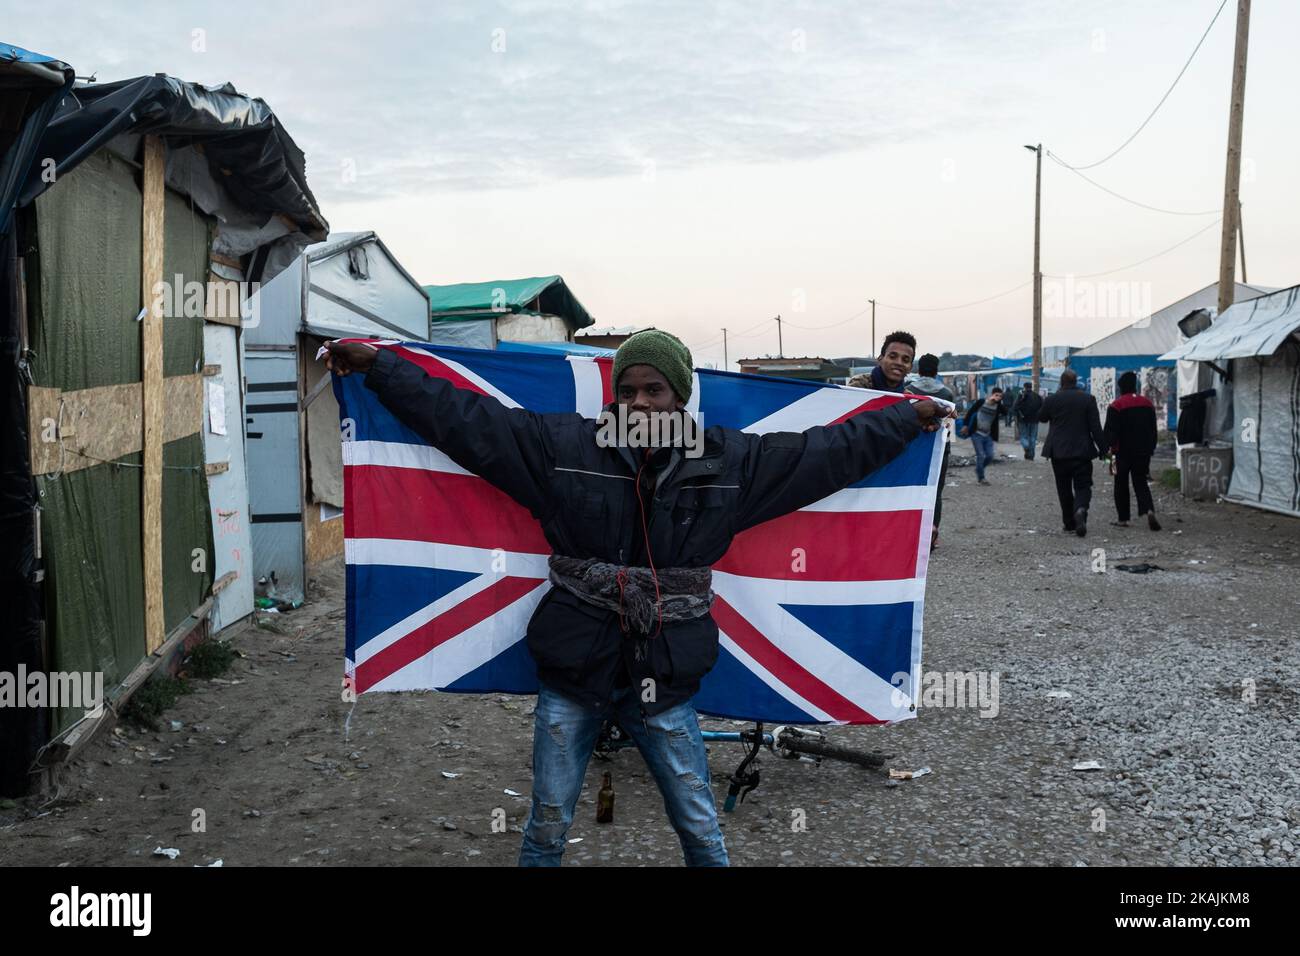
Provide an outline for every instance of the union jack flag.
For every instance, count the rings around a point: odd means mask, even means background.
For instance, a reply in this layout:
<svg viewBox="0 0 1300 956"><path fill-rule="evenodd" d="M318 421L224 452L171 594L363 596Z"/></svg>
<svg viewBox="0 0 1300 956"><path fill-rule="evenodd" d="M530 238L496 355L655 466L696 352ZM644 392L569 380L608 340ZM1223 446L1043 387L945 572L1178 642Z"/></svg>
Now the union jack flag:
<svg viewBox="0 0 1300 956"><path fill-rule="evenodd" d="M912 717L920 666L925 581L943 433L922 433L897 459L854 485L807 507L740 533L714 570L712 614L720 630L720 657L693 702L699 711L716 716L781 723L880 723ZM345 561L347 574L346 673L356 692L431 689L456 692L536 693L537 676L523 639L531 613L548 588L548 545L535 519L505 494L457 465L398 421L356 375L333 379L343 424ZM375 342L454 384L536 412L574 412L594 418L611 399L612 358L503 352L411 343ZM900 395L720 371L698 370L689 409L705 427L719 425L756 433L798 431L902 400Z"/></svg>

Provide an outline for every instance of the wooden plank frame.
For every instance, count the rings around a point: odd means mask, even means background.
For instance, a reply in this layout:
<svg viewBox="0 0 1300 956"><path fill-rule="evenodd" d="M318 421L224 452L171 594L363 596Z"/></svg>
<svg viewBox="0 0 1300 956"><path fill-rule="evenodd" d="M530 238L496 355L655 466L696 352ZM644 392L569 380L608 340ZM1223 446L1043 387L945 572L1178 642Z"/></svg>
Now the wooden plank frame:
<svg viewBox="0 0 1300 956"><path fill-rule="evenodd" d="M158 136L148 135L143 140L141 293L146 312L142 321L142 398L143 420L142 545L145 592L145 651L150 655L161 646L166 637L163 601L162 487L165 401L163 374L163 316L158 309L156 286L163 281L164 259L164 239L165 155L163 142Z"/></svg>

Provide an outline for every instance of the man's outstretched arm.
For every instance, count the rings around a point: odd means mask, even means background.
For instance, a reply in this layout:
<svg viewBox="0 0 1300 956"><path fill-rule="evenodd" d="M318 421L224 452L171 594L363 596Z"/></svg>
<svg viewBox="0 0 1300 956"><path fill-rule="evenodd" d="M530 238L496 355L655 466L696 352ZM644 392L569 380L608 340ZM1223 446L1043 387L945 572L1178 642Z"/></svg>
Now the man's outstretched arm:
<svg viewBox="0 0 1300 956"><path fill-rule="evenodd" d="M750 441L735 531L739 531L806 506L852 484L897 457L921 431L938 429L942 413L936 403L901 401L882 409L860 413L837 425L813 427L803 432L783 432L747 436Z"/></svg>
<svg viewBox="0 0 1300 956"><path fill-rule="evenodd" d="M366 373L366 385L400 421L465 469L488 480L540 519L549 507L546 485L552 459L539 414L518 408L508 408L492 397L457 388L446 380L428 375L423 369L388 349L375 350L364 343L327 343L327 364L336 374Z"/></svg>

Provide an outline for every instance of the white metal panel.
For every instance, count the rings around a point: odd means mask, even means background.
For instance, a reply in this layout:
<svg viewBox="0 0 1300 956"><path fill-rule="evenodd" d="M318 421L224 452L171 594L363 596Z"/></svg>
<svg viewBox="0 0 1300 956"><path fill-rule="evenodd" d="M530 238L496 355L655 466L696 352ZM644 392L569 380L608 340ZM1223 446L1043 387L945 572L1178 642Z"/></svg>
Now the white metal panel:
<svg viewBox="0 0 1300 956"><path fill-rule="evenodd" d="M233 571L236 577L215 595L211 617L213 631L217 631L238 621L253 611L254 592L243 421L244 409L237 330L226 325L204 324L204 363L221 367L219 374L205 377L203 434L206 463L228 463L228 470L208 476L208 481L214 548L212 563L214 583ZM213 390L220 391L224 405L224 436L214 432Z"/></svg>
<svg viewBox="0 0 1300 956"><path fill-rule="evenodd" d="M306 325L341 336L348 335L406 339L424 342L429 332L429 308L427 296L393 261L378 242L370 241L326 258L308 261L309 290Z"/></svg>
<svg viewBox="0 0 1300 956"><path fill-rule="evenodd" d="M245 409L254 578L274 576L279 596L302 598L304 582L304 552L298 411L297 357L294 351L247 351L248 398Z"/></svg>
<svg viewBox="0 0 1300 956"><path fill-rule="evenodd" d="M248 305L249 316L244 320L243 340L245 346L262 345L291 345L295 343L297 333L302 323L302 288L305 259L301 256L270 281L259 286L250 295Z"/></svg>

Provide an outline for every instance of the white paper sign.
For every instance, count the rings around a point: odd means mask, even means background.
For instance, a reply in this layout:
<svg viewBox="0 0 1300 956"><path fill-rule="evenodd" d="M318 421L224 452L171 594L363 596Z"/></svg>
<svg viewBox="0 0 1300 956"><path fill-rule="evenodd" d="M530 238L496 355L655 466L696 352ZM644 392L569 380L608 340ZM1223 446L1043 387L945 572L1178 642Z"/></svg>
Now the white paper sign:
<svg viewBox="0 0 1300 956"><path fill-rule="evenodd" d="M225 392L222 383L218 381L208 381L207 385L210 431L214 434L223 436L227 435L226 421Z"/></svg>

